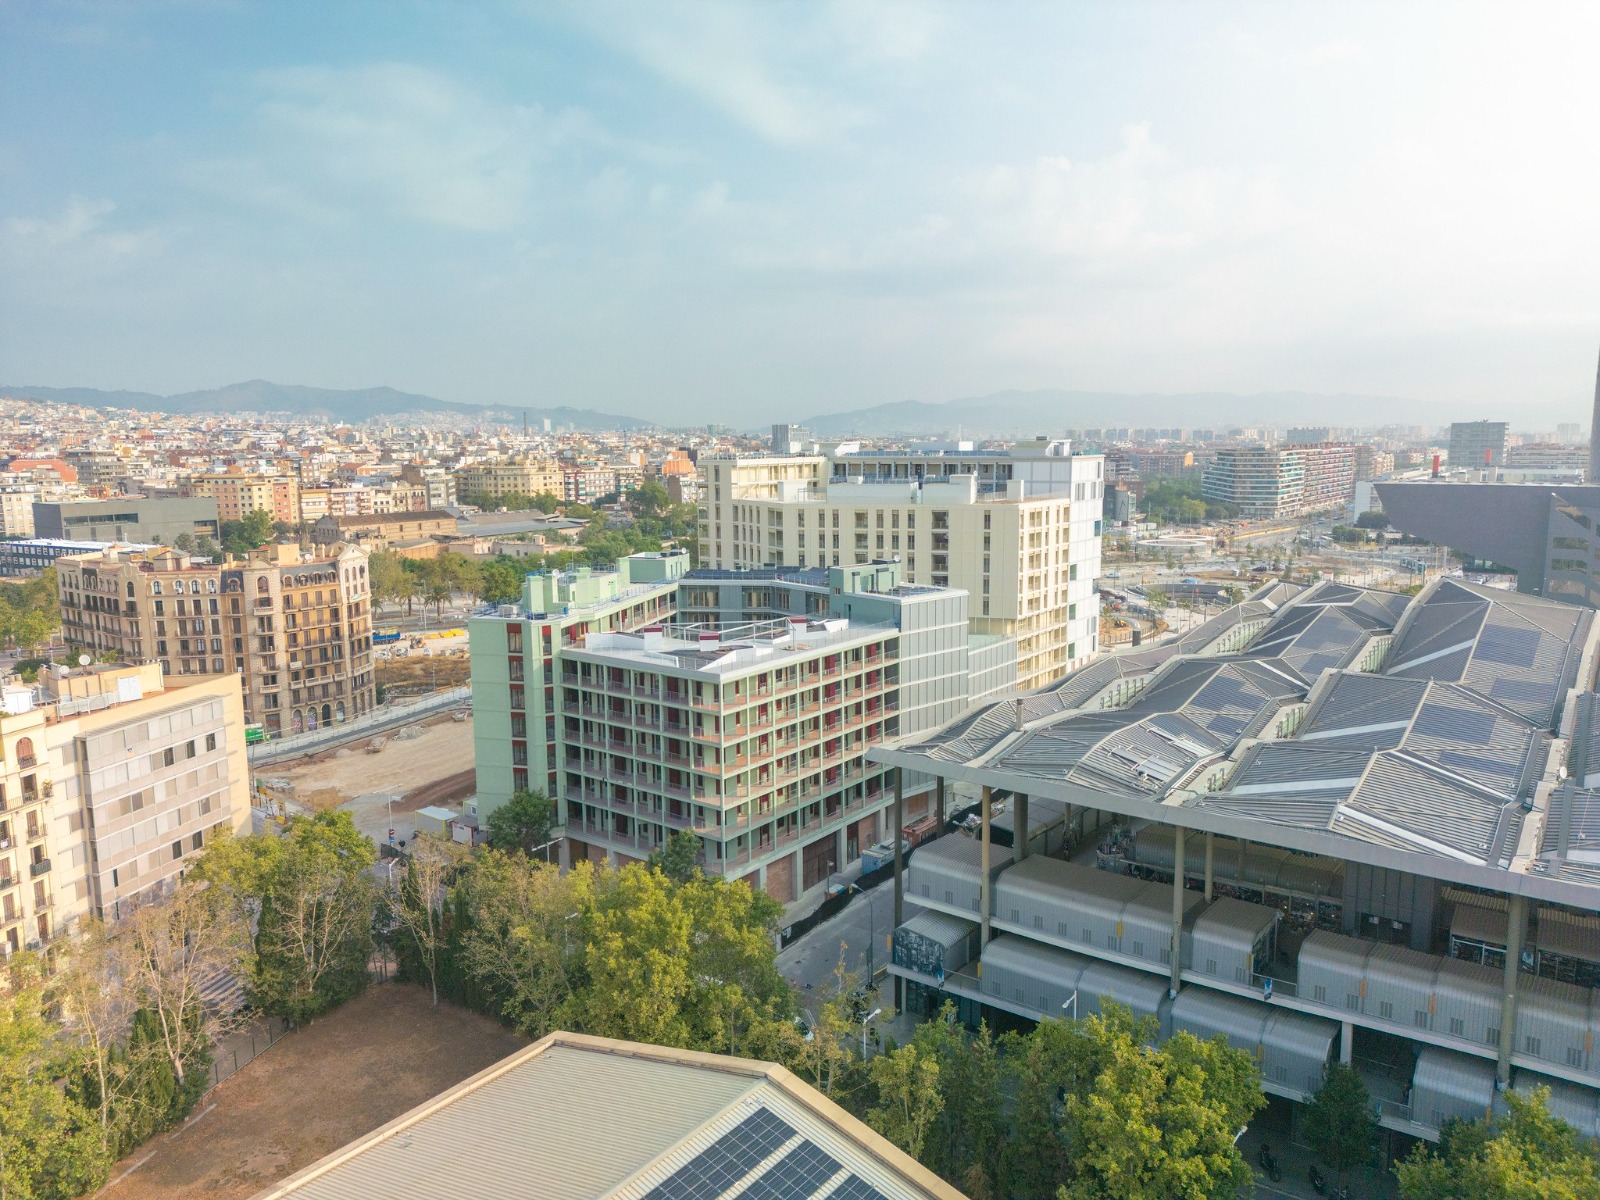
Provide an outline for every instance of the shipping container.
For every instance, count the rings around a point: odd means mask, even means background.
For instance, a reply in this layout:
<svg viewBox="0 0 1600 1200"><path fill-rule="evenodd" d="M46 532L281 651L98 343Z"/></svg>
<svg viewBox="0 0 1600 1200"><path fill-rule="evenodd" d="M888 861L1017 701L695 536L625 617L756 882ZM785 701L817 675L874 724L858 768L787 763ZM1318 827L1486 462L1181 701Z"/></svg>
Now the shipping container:
<svg viewBox="0 0 1600 1200"><path fill-rule="evenodd" d="M1158 978L1130 968L1117 966L1009 934L1000 934L984 947L981 968L983 993L1013 1008L1022 1007L1042 1017L1086 1017L1100 1013L1106 998L1132 1010L1135 1015L1163 1018L1167 1004L1166 987ZM1070 1002L1076 993L1075 1010Z"/></svg>
<svg viewBox="0 0 1600 1200"><path fill-rule="evenodd" d="M1273 951L1275 934L1282 915L1276 910L1230 898L1220 898L1195 920L1190 938L1189 963L1194 972L1230 983L1251 986L1254 975L1267 973Z"/></svg>
<svg viewBox="0 0 1600 1200"><path fill-rule="evenodd" d="M1491 1116L1495 1099L1496 1068L1494 1063L1430 1046L1420 1049L1413 1075L1410 1103L1413 1119L1419 1124L1438 1130L1450 1118L1472 1121Z"/></svg>
<svg viewBox="0 0 1600 1200"><path fill-rule="evenodd" d="M982 929L979 923L933 910L926 910L895 929L892 941L892 964L940 982L946 974L957 972L977 955Z"/></svg>
<svg viewBox="0 0 1600 1200"><path fill-rule="evenodd" d="M939 838L919 848L905 869L906 894L914 899L966 913L978 914L980 910L981 841L961 835L953 835ZM990 845L991 881L1012 862L1010 850Z"/></svg>
<svg viewBox="0 0 1600 1200"><path fill-rule="evenodd" d="M1247 1052L1258 1064L1268 1090L1306 1101L1320 1088L1337 1045L1340 1029L1336 1022L1262 1004L1251 1000L1192 986L1183 989L1171 1006L1172 1029L1187 1031L1204 1040L1221 1034L1234 1047Z"/></svg>
<svg viewBox="0 0 1600 1200"><path fill-rule="evenodd" d="M1595 991L1570 984L1523 974L1519 979L1516 1013L1516 1040L1512 1047L1512 1053L1543 1060L1600 1078L1600 1057L1594 1054L1594 1043L1600 1031L1600 1009Z"/></svg>

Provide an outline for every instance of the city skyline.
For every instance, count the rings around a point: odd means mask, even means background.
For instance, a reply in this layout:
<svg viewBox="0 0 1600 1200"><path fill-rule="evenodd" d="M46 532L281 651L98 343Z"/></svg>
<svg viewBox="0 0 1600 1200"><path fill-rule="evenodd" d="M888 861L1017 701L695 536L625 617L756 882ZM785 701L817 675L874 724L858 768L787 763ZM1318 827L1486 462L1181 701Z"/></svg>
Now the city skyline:
<svg viewBox="0 0 1600 1200"><path fill-rule="evenodd" d="M1179 393L1297 391L1409 396L1421 421L1507 414L1550 425L1582 415L1600 318L1584 267L1600 249L1583 203L1596 181L1580 89L1597 15L1573 5L1507 15L1500 8L1341 6L1338 10L1017 8L1005 23L963 6L335 7L324 10L179 5L8 9L0 145L0 376L19 383L183 392L256 376L342 389L386 384L467 404L586 407L680 424L711 420L748 424L906 400L940 402L1012 389Z"/></svg>

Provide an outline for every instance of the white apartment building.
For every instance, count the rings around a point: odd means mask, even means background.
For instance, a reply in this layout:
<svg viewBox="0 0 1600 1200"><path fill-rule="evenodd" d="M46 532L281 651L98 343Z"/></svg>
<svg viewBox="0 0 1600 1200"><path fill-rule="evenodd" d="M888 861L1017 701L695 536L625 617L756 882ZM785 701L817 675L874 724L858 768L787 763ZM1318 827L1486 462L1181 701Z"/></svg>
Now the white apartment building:
<svg viewBox="0 0 1600 1200"><path fill-rule="evenodd" d="M179 687L169 687L157 662L46 673L37 689L9 682L0 705L0 960L25 948L37 949L74 932L84 916L116 921L131 899L169 887L218 834L248 832L250 808L241 687L235 677L219 676Z"/></svg>
<svg viewBox="0 0 1600 1200"><path fill-rule="evenodd" d="M1104 457L1072 454L1068 441L1029 442L1000 451L864 452L850 448L822 456L713 456L701 459L700 558L704 566L731 569L789 566L819 567L863 564L876 559L899 560L905 583L958 588L969 592L971 632L1017 638L1017 685L1028 690L1090 662L1098 653L1098 611L1093 584L1100 570Z"/></svg>

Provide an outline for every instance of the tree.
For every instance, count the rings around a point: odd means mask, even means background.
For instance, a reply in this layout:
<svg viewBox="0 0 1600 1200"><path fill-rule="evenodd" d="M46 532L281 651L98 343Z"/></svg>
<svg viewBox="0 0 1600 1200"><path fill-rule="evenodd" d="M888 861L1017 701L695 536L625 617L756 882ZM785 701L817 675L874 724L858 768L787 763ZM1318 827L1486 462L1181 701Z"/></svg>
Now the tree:
<svg viewBox="0 0 1600 1200"><path fill-rule="evenodd" d="M1540 1087L1527 1095L1514 1090L1502 1093L1510 1111L1499 1123L1447 1121L1437 1152L1420 1143L1410 1157L1396 1165L1401 1196L1408 1200L1591 1200L1600 1193L1600 1146L1548 1112L1549 1089Z"/></svg>
<svg viewBox="0 0 1600 1200"><path fill-rule="evenodd" d="M406 598L405 591L408 577L399 557L391 552L380 551L370 554L368 562L369 585L375 606L390 603L398 604Z"/></svg>
<svg viewBox="0 0 1600 1200"><path fill-rule="evenodd" d="M544 792L536 790L522 790L514 793L510 800L491 811L486 821L488 841L493 848L505 852L518 852L529 854L550 842L555 813L553 803Z"/></svg>
<svg viewBox="0 0 1600 1200"><path fill-rule="evenodd" d="M919 1025L914 1042L922 1056L938 1063L942 1104L920 1157L924 1164L975 1198L992 1192L1000 1177L1000 1160L1006 1137L1003 1071L997 1046L986 1025L981 1023L976 1034L969 1037L956 1019L956 1008L948 1000L938 1019Z"/></svg>
<svg viewBox="0 0 1600 1200"><path fill-rule="evenodd" d="M1368 511L1359 514L1355 522L1356 527L1365 530L1381 531L1389 528L1389 520L1384 513L1376 511Z"/></svg>
<svg viewBox="0 0 1600 1200"><path fill-rule="evenodd" d="M251 550L265 545L274 535L274 522L270 513L257 508L239 520L223 522L219 528L223 550L237 557L243 557Z"/></svg>
<svg viewBox="0 0 1600 1200"><path fill-rule="evenodd" d="M477 988L485 1007L529 1038L541 1037L562 1025L562 1015L578 988L583 987L584 913L591 907L596 871L590 863L580 863L565 875L553 864L534 862L517 853L508 854L492 848L477 853L461 874L454 890L454 909L461 932L456 953L464 976Z"/></svg>
<svg viewBox="0 0 1600 1200"><path fill-rule="evenodd" d="M1087 1093L1067 1096L1067 1114L1071 1129L1073 1176L1060 1192L1062 1200L1167 1200L1172 1197L1218 1200L1234 1197L1254 1176L1233 1143L1237 1131L1263 1102L1253 1060L1219 1038L1204 1043L1181 1031L1159 1051L1137 1044L1130 1037L1114 1034L1107 1061ZM1247 1078L1251 1091L1234 1086Z"/></svg>
<svg viewBox="0 0 1600 1200"><path fill-rule="evenodd" d="M637 488L627 493L627 501L634 516L638 518L647 518L656 517L669 509L671 502L666 487L659 482L652 480L643 483Z"/></svg>
<svg viewBox="0 0 1600 1200"><path fill-rule="evenodd" d="M393 923L403 952L412 955L428 978L433 1006L438 1005L438 970L446 936L447 885L460 867L467 852L466 848L436 835L418 834L413 840L405 875L390 908Z"/></svg>
<svg viewBox="0 0 1600 1200"><path fill-rule="evenodd" d="M673 881L683 883L699 872L699 860L702 849L700 836L686 830L673 832L661 848L652 852L649 859L649 865L659 870Z"/></svg>
<svg viewBox="0 0 1600 1200"><path fill-rule="evenodd" d="M66 1200L93 1192L104 1183L111 1160L92 1112L56 1085L51 1066L57 1048L52 1043L52 1027L46 1016L45 992L35 963L28 956L11 966L6 979L0 981L0 1196L28 1198L32 1200Z"/></svg>
<svg viewBox="0 0 1600 1200"><path fill-rule="evenodd" d="M870 1063L869 1077L877 1093L877 1102L867 1113L867 1123L912 1157L921 1159L928 1132L945 1104L940 1085L940 1065L936 1059L923 1055L913 1043L879 1056Z"/></svg>
<svg viewBox="0 0 1600 1200"><path fill-rule="evenodd" d="M248 929L224 892L190 876L163 897L138 900L119 927L118 937L126 940L124 961L141 1007L150 1013L153 1033L179 1088L184 1087L191 1071L209 1064L209 1048L222 1019L207 1014L201 992L217 978L237 975L248 948Z"/></svg>
<svg viewBox="0 0 1600 1200"><path fill-rule="evenodd" d="M1306 1135L1308 1143L1320 1159L1342 1174L1370 1158L1376 1147L1379 1129L1367 1090L1358 1073L1346 1064L1334 1064L1307 1110Z"/></svg>
<svg viewBox="0 0 1600 1200"><path fill-rule="evenodd" d="M103 1149L112 1154L112 1116L130 1082L132 1073L121 1069L120 1054L132 1022L136 1002L130 987L131 965L122 960L127 942L111 940L102 924L86 919L68 957L54 981L55 995L76 1035L80 1064L99 1119Z"/></svg>
<svg viewBox="0 0 1600 1200"><path fill-rule="evenodd" d="M498 604L515 603L521 599L526 570L511 559L500 557L482 564L478 596L486 603Z"/></svg>
<svg viewBox="0 0 1600 1200"><path fill-rule="evenodd" d="M376 859L372 843L356 829L348 812L334 811L292 818L281 837L226 840L213 845L198 866L204 877L217 881L242 911L254 913L256 929L246 991L257 1008L296 1023L308 1020L362 991L367 985L377 899L376 885L365 873Z"/></svg>

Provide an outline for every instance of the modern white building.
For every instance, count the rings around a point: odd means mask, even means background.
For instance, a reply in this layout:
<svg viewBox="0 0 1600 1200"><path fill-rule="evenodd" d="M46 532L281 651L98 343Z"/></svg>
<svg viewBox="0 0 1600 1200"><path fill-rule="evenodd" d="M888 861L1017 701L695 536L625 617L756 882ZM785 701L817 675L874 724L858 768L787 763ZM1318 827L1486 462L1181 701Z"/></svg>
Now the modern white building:
<svg viewBox="0 0 1600 1200"><path fill-rule="evenodd" d="M972 632L1016 638L1018 686L1030 689L1093 660L1098 650L1098 611L1093 582L1099 573L1104 457L1074 454L1066 440L1044 440L998 450L871 452L842 447L827 455L703 457L699 537L701 565L727 569L848 566L882 559L900 562L905 583L960 588L970 594Z"/></svg>

